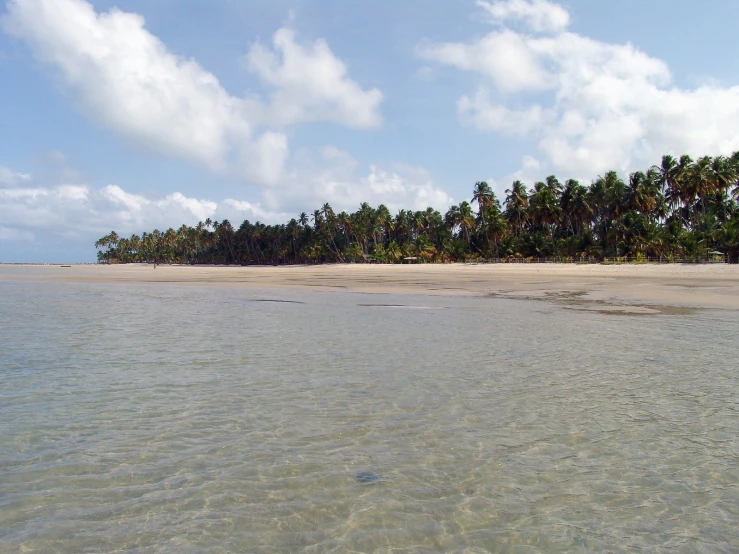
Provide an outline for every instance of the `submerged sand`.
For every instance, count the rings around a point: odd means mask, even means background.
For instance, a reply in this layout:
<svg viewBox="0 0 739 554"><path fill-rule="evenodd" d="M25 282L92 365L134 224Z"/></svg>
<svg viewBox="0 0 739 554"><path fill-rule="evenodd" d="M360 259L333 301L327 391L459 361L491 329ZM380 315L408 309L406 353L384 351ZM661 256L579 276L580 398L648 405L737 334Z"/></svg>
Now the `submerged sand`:
<svg viewBox="0 0 739 554"><path fill-rule="evenodd" d="M488 296L535 299L558 303L572 309L618 314L690 313L697 309L739 309L739 266L720 264L694 265L671 265L479 264L366 265L362 264L300 266L189 266L131 264L127 265L20 266L0 265L0 280L25 280L85 282L169 283L326 291L347 291L367 293Z"/></svg>

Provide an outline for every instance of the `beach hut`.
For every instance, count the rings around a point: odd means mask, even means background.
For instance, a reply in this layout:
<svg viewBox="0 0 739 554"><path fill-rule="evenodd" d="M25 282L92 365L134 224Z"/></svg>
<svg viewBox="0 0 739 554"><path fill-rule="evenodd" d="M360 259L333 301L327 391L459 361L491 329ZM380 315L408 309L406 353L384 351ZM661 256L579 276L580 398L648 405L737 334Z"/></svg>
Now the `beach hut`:
<svg viewBox="0 0 739 554"><path fill-rule="evenodd" d="M716 250L715 251L711 251L707 254L709 254L709 260L707 260L711 263L724 263L726 262L726 258L724 253Z"/></svg>

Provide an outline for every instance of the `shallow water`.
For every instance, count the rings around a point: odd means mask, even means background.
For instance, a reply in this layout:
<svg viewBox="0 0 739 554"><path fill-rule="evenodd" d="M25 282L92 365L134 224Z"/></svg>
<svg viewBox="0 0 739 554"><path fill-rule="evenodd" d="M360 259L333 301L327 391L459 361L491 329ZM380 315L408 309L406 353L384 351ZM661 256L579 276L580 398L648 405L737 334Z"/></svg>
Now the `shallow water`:
<svg viewBox="0 0 739 554"><path fill-rule="evenodd" d="M612 316L539 301L505 299L352 294L177 285L87 284L0 281L0 552L602 552L739 552L739 373L737 369L739 314L729 311L705 311L690 315Z"/></svg>

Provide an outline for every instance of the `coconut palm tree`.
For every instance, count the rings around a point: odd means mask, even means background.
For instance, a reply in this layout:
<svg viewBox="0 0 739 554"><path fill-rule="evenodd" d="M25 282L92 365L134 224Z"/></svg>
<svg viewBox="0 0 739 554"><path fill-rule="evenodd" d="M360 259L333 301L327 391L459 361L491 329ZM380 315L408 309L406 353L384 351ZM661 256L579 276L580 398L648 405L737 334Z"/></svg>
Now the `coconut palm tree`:
<svg viewBox="0 0 739 554"><path fill-rule="evenodd" d="M661 164L657 167L656 165L651 168L657 175L656 182L667 199L667 203L672 211L676 209L680 201L679 183L680 173L680 169L677 162L673 156L669 155L662 156Z"/></svg>
<svg viewBox="0 0 739 554"><path fill-rule="evenodd" d="M551 240L553 253L555 250L555 238L554 229L559 220L561 213L559 202L555 194L555 189L543 183L536 183L534 190L529 199L529 214L533 223L541 229L545 229Z"/></svg>
<svg viewBox="0 0 739 554"><path fill-rule="evenodd" d="M494 196L492 190L487 182L481 181L474 184L472 202L477 202L478 206L478 211L481 215L482 221L484 226L484 211L489 207L493 200Z"/></svg>
<svg viewBox="0 0 739 554"><path fill-rule="evenodd" d="M466 201L462 201L459 206L459 226L465 242L469 243L471 233L473 232L476 226L475 218L473 214L471 205Z"/></svg>
<svg viewBox="0 0 739 554"><path fill-rule="evenodd" d="M560 209L562 216L562 221L572 235L580 236L584 233L584 228L592 212L587 197L587 188L580 184L577 180L569 179L565 183L560 199Z"/></svg>
<svg viewBox="0 0 739 554"><path fill-rule="evenodd" d="M499 255L498 243L508 230L508 222L506 218L500 210L495 204L491 204L486 210L486 222L483 231L487 238L489 243L492 242L492 251L493 257L497 259Z"/></svg>
<svg viewBox="0 0 739 554"><path fill-rule="evenodd" d="M663 156L660 164L631 174L625 183L613 170L597 177L588 188L571 179L561 183L554 175L534 184L531 192L518 180L506 192L504 212L487 182L478 181L473 188L471 203L464 201L449 208L445 215L431 207L425 210L398 210L394 217L384 204L375 209L365 202L354 213L336 213L328 202L313 212L311 219L305 211L285 224L267 224L244 220L236 230L228 220L214 221L208 218L192 227L186 225L121 237L114 230L94 242L101 263L154 262L224 263L245 262L300 263L353 261L371 256L380 260L397 261L404 256L415 256L426 262L465 260L473 251L484 256L601 255L640 254L651 256L698 256L712 248L734 253L739 217L739 152L728 156L703 156L694 161L688 156Z"/></svg>
<svg viewBox="0 0 739 554"><path fill-rule="evenodd" d="M514 230L516 236L519 236L527 220L528 214L528 192L525 186L520 180L516 180L512 184L511 188L506 190L505 209L505 214L510 225Z"/></svg>
<svg viewBox="0 0 739 554"><path fill-rule="evenodd" d="M655 209L657 204L656 195L656 191L645 173L638 171L631 174L629 180L629 188L627 194L628 199L627 202L630 209L645 213L652 213Z"/></svg>

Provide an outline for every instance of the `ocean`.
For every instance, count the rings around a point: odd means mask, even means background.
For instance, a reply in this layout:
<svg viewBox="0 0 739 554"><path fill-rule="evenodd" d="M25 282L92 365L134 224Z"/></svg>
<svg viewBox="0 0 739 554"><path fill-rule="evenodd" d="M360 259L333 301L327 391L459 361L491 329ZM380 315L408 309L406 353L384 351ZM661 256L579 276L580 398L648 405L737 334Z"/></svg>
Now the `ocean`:
<svg viewBox="0 0 739 554"><path fill-rule="evenodd" d="M686 314L629 315L579 311L555 302L486 297L367 294L172 284L38 282L30 279L0 280L0 552L518 552L739 552L739 312L706 309Z"/></svg>

